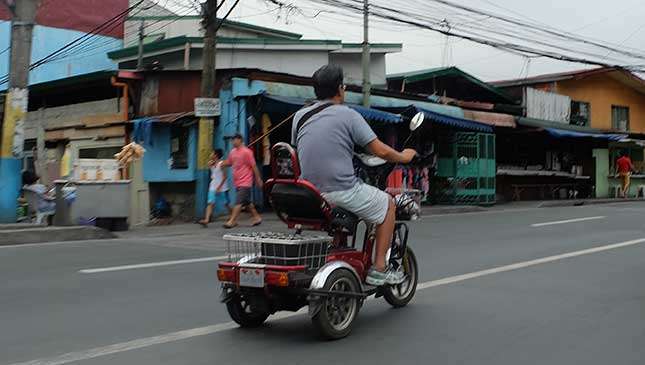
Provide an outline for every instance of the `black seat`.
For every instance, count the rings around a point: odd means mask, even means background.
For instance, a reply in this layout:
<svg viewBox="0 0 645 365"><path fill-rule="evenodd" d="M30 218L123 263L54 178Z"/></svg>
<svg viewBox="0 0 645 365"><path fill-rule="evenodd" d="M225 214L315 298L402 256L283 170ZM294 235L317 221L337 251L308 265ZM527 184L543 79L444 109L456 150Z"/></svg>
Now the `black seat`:
<svg viewBox="0 0 645 365"><path fill-rule="evenodd" d="M270 192L270 197L272 205L276 212L283 215L288 219L294 219L317 220L325 223L327 219L322 209L321 198L313 191L303 186L289 183L276 183Z"/></svg>
<svg viewBox="0 0 645 365"><path fill-rule="evenodd" d="M332 219L331 226L334 228L339 228L345 230L350 233L353 234L360 219L353 213L349 211L339 207L334 207L332 210Z"/></svg>
<svg viewBox="0 0 645 365"><path fill-rule="evenodd" d="M288 223L301 224L315 224L322 228L344 231L348 233L353 234L360 219L356 215L349 211L339 207L332 208L315 190L299 181L277 181L270 187L269 198L273 208L278 215Z"/></svg>

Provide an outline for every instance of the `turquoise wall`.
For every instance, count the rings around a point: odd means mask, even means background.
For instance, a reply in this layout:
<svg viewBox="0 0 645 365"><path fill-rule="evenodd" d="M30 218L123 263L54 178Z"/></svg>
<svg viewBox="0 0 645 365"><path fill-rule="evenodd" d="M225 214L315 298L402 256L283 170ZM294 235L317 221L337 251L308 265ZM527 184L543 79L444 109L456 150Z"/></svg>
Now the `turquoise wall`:
<svg viewBox="0 0 645 365"><path fill-rule="evenodd" d="M143 178L145 182L183 182L194 181L196 178L197 158L196 154L197 148L197 129L196 125L190 126L188 148L189 159L188 160L188 168L184 169L170 169L168 161L171 155L170 134L170 124L158 123L154 123L152 129L152 144L143 145L146 149L143 159Z"/></svg>
<svg viewBox="0 0 645 365"><path fill-rule="evenodd" d="M607 198L609 194L609 183L608 178L610 174L609 169L609 153L608 149L594 149L592 154L595 159L596 170L595 175L595 193L597 198Z"/></svg>
<svg viewBox="0 0 645 365"><path fill-rule="evenodd" d="M107 52L121 48L123 40L105 36L96 35L68 54L64 54L59 58L45 64L31 71L29 79L30 84L34 84L98 71L116 69L116 65L106 56ZM36 25L34 29L32 45L32 63L39 60L87 33L77 31ZM0 24L0 76L8 75L9 70L10 22L3 20ZM0 90L7 89L7 83L0 85Z"/></svg>

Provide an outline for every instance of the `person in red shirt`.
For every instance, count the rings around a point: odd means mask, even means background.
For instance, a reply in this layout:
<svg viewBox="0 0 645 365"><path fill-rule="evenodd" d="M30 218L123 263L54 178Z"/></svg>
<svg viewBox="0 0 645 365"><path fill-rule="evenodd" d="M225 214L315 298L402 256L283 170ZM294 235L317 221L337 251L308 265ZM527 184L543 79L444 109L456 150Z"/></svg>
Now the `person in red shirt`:
<svg viewBox="0 0 645 365"><path fill-rule="evenodd" d="M236 189L236 204L232 211L230 218L224 225L225 228L232 228L237 226L237 220L241 212L243 207L246 207L252 216L253 220L252 226L256 226L262 223L262 219L255 208L251 198L251 193L254 177L258 187L262 188L263 182L255 161L253 153L249 148L244 145L243 138L240 134L236 134L233 138L233 148L223 165L232 167L233 182Z"/></svg>
<svg viewBox="0 0 645 365"><path fill-rule="evenodd" d="M622 185L621 193L623 198L627 198L628 193L629 191L631 174L635 169L631 160L626 152L622 152L620 158L616 161L616 165L617 173L620 176Z"/></svg>

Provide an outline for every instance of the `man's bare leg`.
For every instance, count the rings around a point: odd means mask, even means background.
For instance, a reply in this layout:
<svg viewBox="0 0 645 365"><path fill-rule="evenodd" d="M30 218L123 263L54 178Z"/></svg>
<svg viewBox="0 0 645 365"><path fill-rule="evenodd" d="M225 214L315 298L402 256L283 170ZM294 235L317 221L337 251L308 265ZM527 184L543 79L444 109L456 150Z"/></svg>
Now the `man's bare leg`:
<svg viewBox="0 0 645 365"><path fill-rule="evenodd" d="M255 204L249 204L248 207L248 209L252 217L252 222L255 226L256 225L262 222L262 219L260 215L257 211L254 205Z"/></svg>
<svg viewBox="0 0 645 365"><path fill-rule="evenodd" d="M240 204L236 204L238 205L235 205L231 213L231 215L229 219L225 224L226 226L231 227L237 225L237 219L238 219L242 209L242 205Z"/></svg>
<svg viewBox="0 0 645 365"><path fill-rule="evenodd" d="M375 243L376 247L375 248L376 252L375 256L374 269L383 272L387 269L386 259L387 251L390 247L395 224L395 212L396 208L391 198L389 199L388 210L384 222L376 227L376 232Z"/></svg>

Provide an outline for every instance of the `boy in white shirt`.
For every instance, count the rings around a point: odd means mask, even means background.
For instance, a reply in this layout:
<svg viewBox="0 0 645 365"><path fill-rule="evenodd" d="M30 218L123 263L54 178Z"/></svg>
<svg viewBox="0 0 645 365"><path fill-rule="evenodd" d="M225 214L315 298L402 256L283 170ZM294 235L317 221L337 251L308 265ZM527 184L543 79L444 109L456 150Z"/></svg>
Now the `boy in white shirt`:
<svg viewBox="0 0 645 365"><path fill-rule="evenodd" d="M211 181L209 187L207 204L204 219L197 222L206 228L210 221L215 204L219 201L223 201L230 214L231 209L228 194L229 189L227 180L228 176L224 166L222 164L223 151L220 149L216 149L211 154L209 162L209 165L211 173Z"/></svg>

